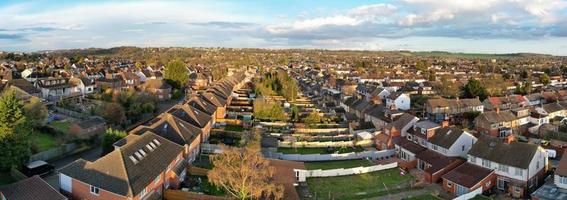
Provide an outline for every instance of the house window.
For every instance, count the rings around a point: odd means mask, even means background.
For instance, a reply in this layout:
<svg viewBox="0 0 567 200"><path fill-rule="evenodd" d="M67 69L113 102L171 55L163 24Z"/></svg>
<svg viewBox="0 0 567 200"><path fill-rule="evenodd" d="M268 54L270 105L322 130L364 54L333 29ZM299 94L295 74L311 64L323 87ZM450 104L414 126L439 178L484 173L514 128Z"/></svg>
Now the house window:
<svg viewBox="0 0 567 200"><path fill-rule="evenodd" d="M563 176L559 176L559 183L563 184L567 184L567 177Z"/></svg>
<svg viewBox="0 0 567 200"><path fill-rule="evenodd" d="M482 162L482 166L483 166L487 168L491 168L491 162L489 160L483 159Z"/></svg>
<svg viewBox="0 0 567 200"><path fill-rule="evenodd" d="M145 188L141 191L140 196L141 197L142 197L146 195L147 193L147 189Z"/></svg>
<svg viewBox="0 0 567 200"><path fill-rule="evenodd" d="M161 175L158 175L154 180L154 184L158 184L161 179Z"/></svg>
<svg viewBox="0 0 567 200"><path fill-rule="evenodd" d="M447 185L448 188L452 188L453 183L449 181L448 180Z"/></svg>
<svg viewBox="0 0 567 200"><path fill-rule="evenodd" d="M499 169L499 171L508 173L508 166L500 164L499 165L498 171Z"/></svg>
<svg viewBox="0 0 567 200"><path fill-rule="evenodd" d="M465 150L465 145L462 145L462 152L466 151Z"/></svg>
<svg viewBox="0 0 567 200"><path fill-rule="evenodd" d="M523 170L518 168L516 168L515 171L515 175L518 176L523 176Z"/></svg>
<svg viewBox="0 0 567 200"><path fill-rule="evenodd" d="M99 195L99 188L98 187L90 186L90 190L91 194L93 194L97 196Z"/></svg>
<svg viewBox="0 0 567 200"><path fill-rule="evenodd" d="M472 163L476 163L476 157L472 156L469 156L470 160Z"/></svg>

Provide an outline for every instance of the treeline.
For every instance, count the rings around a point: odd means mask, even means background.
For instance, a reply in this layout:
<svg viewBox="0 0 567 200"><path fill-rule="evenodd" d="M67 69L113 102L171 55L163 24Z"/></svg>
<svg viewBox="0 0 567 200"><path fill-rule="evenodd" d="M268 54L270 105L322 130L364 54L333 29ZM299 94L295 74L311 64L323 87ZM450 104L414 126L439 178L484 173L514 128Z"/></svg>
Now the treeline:
<svg viewBox="0 0 567 200"><path fill-rule="evenodd" d="M266 72L261 78L256 80L255 87L255 91L257 95L269 96L272 95L279 95L284 97L288 101L294 101L298 96L298 86L296 80L290 77L285 71L281 70L277 70L276 72Z"/></svg>

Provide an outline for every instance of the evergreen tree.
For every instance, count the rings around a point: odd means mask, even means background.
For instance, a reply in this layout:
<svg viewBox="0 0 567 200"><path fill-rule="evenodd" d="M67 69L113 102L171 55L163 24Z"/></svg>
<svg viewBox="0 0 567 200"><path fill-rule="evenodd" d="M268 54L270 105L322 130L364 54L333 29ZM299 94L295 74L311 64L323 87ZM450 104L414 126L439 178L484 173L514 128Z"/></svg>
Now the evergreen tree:
<svg viewBox="0 0 567 200"><path fill-rule="evenodd" d="M107 154L114 150L114 148L113 144L119 140L127 136L127 133L123 131L115 130L111 128L107 129L104 135L102 143L103 153L103 154Z"/></svg>
<svg viewBox="0 0 567 200"><path fill-rule="evenodd" d="M179 88L177 89L183 88L187 85L189 77L189 75L188 77L189 72L184 63L176 60L172 60L174 61L171 61L166 65L164 75L164 79L171 85L175 88Z"/></svg>
<svg viewBox="0 0 567 200"><path fill-rule="evenodd" d="M6 171L13 167L17 167L23 165L28 159L31 153L29 135L31 131L30 126L27 122L22 109L23 105L16 97L14 91L9 91L0 96L0 170Z"/></svg>

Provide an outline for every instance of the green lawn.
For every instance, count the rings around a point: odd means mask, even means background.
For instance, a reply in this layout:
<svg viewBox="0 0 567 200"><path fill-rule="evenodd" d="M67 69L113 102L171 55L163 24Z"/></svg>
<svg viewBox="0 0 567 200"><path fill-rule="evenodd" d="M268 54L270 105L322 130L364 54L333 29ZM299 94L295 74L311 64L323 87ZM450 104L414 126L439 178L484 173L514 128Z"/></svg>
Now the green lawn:
<svg viewBox="0 0 567 200"><path fill-rule="evenodd" d="M311 148L297 147L299 148L278 147L277 152L279 152L285 154L329 154L337 152L340 153L360 152L364 151L364 148L360 147L356 147L352 148L353 147L335 148L330 148L330 149L325 147Z"/></svg>
<svg viewBox="0 0 567 200"><path fill-rule="evenodd" d="M426 195L415 196L415 197L406 198L403 200L442 200L441 198L434 196L430 194L424 194Z"/></svg>
<svg viewBox="0 0 567 200"><path fill-rule="evenodd" d="M31 140L33 149L37 152L39 152L44 151L57 146L59 145L59 143L56 138L56 137L50 134L44 133L34 132L31 136Z"/></svg>
<svg viewBox="0 0 567 200"><path fill-rule="evenodd" d="M470 199L473 200L490 200L491 198L481 195L478 195L472 198Z"/></svg>
<svg viewBox="0 0 567 200"><path fill-rule="evenodd" d="M318 199L329 199L329 195L333 199L363 199L401 192L405 190L403 183L408 183L413 178L409 175L400 176L399 169L395 168L395 169L384 170L376 172L355 175L347 176L330 177L320 178L308 178L307 181L310 192L314 195L312 199L315 199L315 194ZM384 184L389 190L385 191Z"/></svg>
<svg viewBox="0 0 567 200"><path fill-rule="evenodd" d="M70 128L71 124L70 122L56 121L52 121L54 122L49 123L49 127L50 126L59 131L66 134L68 133Z"/></svg>
<svg viewBox="0 0 567 200"><path fill-rule="evenodd" d="M11 184L12 183L16 181L12 178L12 177L9 172L0 172L0 186L3 185Z"/></svg>
<svg viewBox="0 0 567 200"><path fill-rule="evenodd" d="M306 162L304 163L306 167L308 170L323 169L323 170L330 169L347 168L351 168L363 166L365 167L374 165L373 164L373 163L367 160L363 159L359 159L357 160L334 161L316 162Z"/></svg>

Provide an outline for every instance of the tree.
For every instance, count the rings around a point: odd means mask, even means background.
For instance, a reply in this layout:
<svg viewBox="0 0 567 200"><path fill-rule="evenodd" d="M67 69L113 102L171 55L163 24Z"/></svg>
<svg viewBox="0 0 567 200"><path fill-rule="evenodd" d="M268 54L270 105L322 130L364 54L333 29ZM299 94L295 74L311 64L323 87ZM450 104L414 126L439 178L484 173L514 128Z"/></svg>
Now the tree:
<svg viewBox="0 0 567 200"><path fill-rule="evenodd" d="M290 109L291 116L291 120L294 121L294 122L299 120L299 110L297 106L296 105L292 105Z"/></svg>
<svg viewBox="0 0 567 200"><path fill-rule="evenodd" d="M164 78L167 82L175 88L179 89L183 88L187 85L189 77L189 75L188 77L189 71L186 67L184 63L176 60L173 60L168 63L165 67Z"/></svg>
<svg viewBox="0 0 567 200"><path fill-rule="evenodd" d="M28 159L31 152L31 145L29 137L31 130L23 113L22 104L16 97L14 91L6 91L0 98L0 166L0 170L8 170L13 167L18 167L25 163Z"/></svg>
<svg viewBox="0 0 567 200"><path fill-rule="evenodd" d="M544 85L548 85L550 82L550 77L546 74L542 74L544 75L540 76L539 81L541 83Z"/></svg>
<svg viewBox="0 0 567 200"><path fill-rule="evenodd" d="M104 107L101 114L109 123L115 124L119 124L125 120L125 113L124 109L120 104L116 103L107 103L102 107Z"/></svg>
<svg viewBox="0 0 567 200"><path fill-rule="evenodd" d="M304 123L309 127L312 127L317 124L322 122L322 118L319 113L320 112L314 111L313 111L304 119Z"/></svg>
<svg viewBox="0 0 567 200"><path fill-rule="evenodd" d="M104 135L102 142L103 155L107 154L113 151L115 149L114 148L113 144L123 138L127 136L127 133L123 131L115 130L111 128L107 129Z"/></svg>
<svg viewBox="0 0 567 200"><path fill-rule="evenodd" d="M469 79L469 80L466 85L463 86L462 91L463 89L463 94L465 98L474 98L479 97L479 98L481 101L485 99L487 97L486 93L487 95L486 89L481 85L480 81L473 79Z"/></svg>
<svg viewBox="0 0 567 200"><path fill-rule="evenodd" d="M31 98L29 103L25 104L23 108L24 114L26 117L29 123L32 127L38 127L44 124L45 121L48 116L48 111L47 107L43 104L39 98Z"/></svg>
<svg viewBox="0 0 567 200"><path fill-rule="evenodd" d="M269 165L269 161L263 158L260 152L259 148L250 147L240 148L231 148L223 146L223 153L211 156L211 163L215 166L208 174L208 179L212 184L222 188L228 193L234 197L241 200L252 199L283 199L283 186L273 183L275 168Z"/></svg>

